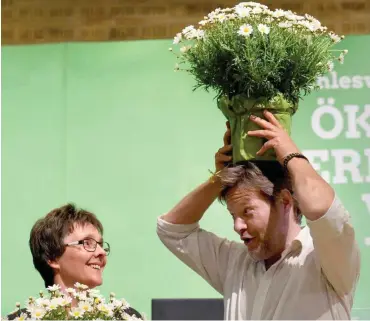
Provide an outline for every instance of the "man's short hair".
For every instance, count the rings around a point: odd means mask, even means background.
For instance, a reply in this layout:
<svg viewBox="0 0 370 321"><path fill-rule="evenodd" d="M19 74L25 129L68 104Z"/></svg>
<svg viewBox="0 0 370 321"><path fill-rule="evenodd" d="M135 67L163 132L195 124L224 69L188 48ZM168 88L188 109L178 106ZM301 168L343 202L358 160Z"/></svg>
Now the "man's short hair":
<svg viewBox="0 0 370 321"><path fill-rule="evenodd" d="M268 161L252 162L248 161L233 166L225 167L219 175L223 186L223 188L219 196L219 200L221 203L225 203L227 193L234 187L241 187L249 189L255 189L260 192L272 202L277 200L280 193L283 189L289 190L293 197L294 203L294 210L297 222L300 224L302 219L302 215L298 203L293 194L291 181L287 173L284 172L280 164L276 161Z"/></svg>
<svg viewBox="0 0 370 321"><path fill-rule="evenodd" d="M45 217L38 220L34 225L30 234L29 244L33 259L34 267L38 270L44 281L46 287L50 286L54 284L54 274L53 270L48 263L49 260L54 260L62 256L65 250L64 237L72 233L76 224L84 225L87 224L92 224L103 235L103 227L101 223L94 214L82 209L77 209L74 204L66 204L49 212Z"/></svg>

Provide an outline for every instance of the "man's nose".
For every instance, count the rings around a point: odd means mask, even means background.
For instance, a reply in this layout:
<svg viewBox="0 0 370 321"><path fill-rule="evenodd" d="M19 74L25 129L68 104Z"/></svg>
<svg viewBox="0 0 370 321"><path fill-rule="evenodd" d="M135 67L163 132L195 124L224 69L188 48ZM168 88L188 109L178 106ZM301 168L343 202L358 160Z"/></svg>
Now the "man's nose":
<svg viewBox="0 0 370 321"><path fill-rule="evenodd" d="M239 217L236 217L234 221L234 229L239 235L241 231L247 229L247 226L244 220Z"/></svg>

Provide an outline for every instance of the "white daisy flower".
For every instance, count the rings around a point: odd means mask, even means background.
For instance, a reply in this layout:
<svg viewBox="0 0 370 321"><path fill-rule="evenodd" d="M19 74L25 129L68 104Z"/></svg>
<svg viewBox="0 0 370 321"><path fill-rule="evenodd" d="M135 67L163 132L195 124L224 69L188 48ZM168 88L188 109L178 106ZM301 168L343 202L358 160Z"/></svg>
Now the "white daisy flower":
<svg viewBox="0 0 370 321"><path fill-rule="evenodd" d="M327 64L328 69L329 71L333 71L334 69L334 63L331 61L330 60Z"/></svg>
<svg viewBox="0 0 370 321"><path fill-rule="evenodd" d="M315 30L314 27L309 21L305 20L303 21L298 21L298 23L297 24L302 26L310 30L310 31L314 31Z"/></svg>
<svg viewBox="0 0 370 321"><path fill-rule="evenodd" d="M212 12L208 14L207 17L207 18L209 22L213 22L215 18L215 17L218 15L213 12Z"/></svg>
<svg viewBox="0 0 370 321"><path fill-rule="evenodd" d="M272 17L273 17L273 11L269 10L271 9L267 9L263 11L265 12L264 13Z"/></svg>
<svg viewBox="0 0 370 321"><path fill-rule="evenodd" d="M59 300L59 305L61 306L65 306L71 304L72 300L72 298L68 296L64 296L60 298L56 298Z"/></svg>
<svg viewBox="0 0 370 321"><path fill-rule="evenodd" d="M197 29L192 29L189 31L184 35L186 39L190 40L196 38L197 36Z"/></svg>
<svg viewBox="0 0 370 321"><path fill-rule="evenodd" d="M73 308L72 308L69 314L74 318L77 319L83 316L85 312L85 311L79 308L80 307L75 308L77 307Z"/></svg>
<svg viewBox="0 0 370 321"><path fill-rule="evenodd" d="M212 20L216 18L216 16L222 11L220 10L222 9L218 8L208 14L208 18Z"/></svg>
<svg viewBox="0 0 370 321"><path fill-rule="evenodd" d="M181 33L177 33L175 37L174 36L173 44L178 44L182 39L182 35Z"/></svg>
<svg viewBox="0 0 370 321"><path fill-rule="evenodd" d="M334 43L337 43L341 41L341 37L331 32L332 33L329 33L330 38L331 38Z"/></svg>
<svg viewBox="0 0 370 321"><path fill-rule="evenodd" d="M112 298L112 303L114 307L115 308L121 308L123 306L123 302L120 300L118 300L114 298L113 300Z"/></svg>
<svg viewBox="0 0 370 321"><path fill-rule="evenodd" d="M272 16L276 17L274 18L279 18L285 16L285 11L281 9L276 9L272 14Z"/></svg>
<svg viewBox="0 0 370 321"><path fill-rule="evenodd" d="M251 9L248 7L240 6L236 6L235 9L236 14L240 17L245 18L243 17L248 17L250 14Z"/></svg>
<svg viewBox="0 0 370 321"><path fill-rule="evenodd" d="M43 318L46 312L46 310L40 307L36 307L32 309L30 310L32 311L28 311L31 313L31 318L34 319L39 320Z"/></svg>
<svg viewBox="0 0 370 321"><path fill-rule="evenodd" d="M344 55L342 52L338 58L338 62L339 60L340 64L343 64L344 62Z"/></svg>
<svg viewBox="0 0 370 321"><path fill-rule="evenodd" d="M308 14L305 14L305 18L315 25L319 25L321 28L321 25L320 21L315 18L312 16Z"/></svg>
<svg viewBox="0 0 370 321"><path fill-rule="evenodd" d="M270 23L271 23L275 20L274 19L273 17L266 17L265 20L265 22Z"/></svg>
<svg viewBox="0 0 370 321"><path fill-rule="evenodd" d="M99 304L97 307L98 310L102 312L106 315L108 316L112 316L113 314L113 308L115 308L111 305L107 304Z"/></svg>
<svg viewBox="0 0 370 321"><path fill-rule="evenodd" d="M196 38L199 39L203 39L205 35L205 34L204 30L199 30L201 29L197 30Z"/></svg>
<svg viewBox="0 0 370 321"><path fill-rule="evenodd" d="M50 300L46 298L37 298L35 302L36 306L41 307L45 307L49 306L50 302Z"/></svg>
<svg viewBox="0 0 370 321"><path fill-rule="evenodd" d="M207 24L209 21L207 20L202 20L198 23L203 26Z"/></svg>
<svg viewBox="0 0 370 321"><path fill-rule="evenodd" d="M194 27L195 26L192 25L188 26L182 30L182 32L184 35L192 31L193 29L194 31Z"/></svg>
<svg viewBox="0 0 370 321"><path fill-rule="evenodd" d="M54 310L58 308L58 306L62 305L59 303L61 303L60 300L62 298L53 298L50 302L50 303L47 308L48 311Z"/></svg>
<svg viewBox="0 0 370 321"><path fill-rule="evenodd" d="M83 301L87 300L87 294L84 292L79 292L75 294L75 298L79 300L79 301Z"/></svg>
<svg viewBox="0 0 370 321"><path fill-rule="evenodd" d="M225 21L227 18L226 14L222 13L218 14L216 17L221 23Z"/></svg>
<svg viewBox="0 0 370 321"><path fill-rule="evenodd" d="M76 294L76 290L73 288L67 288L65 291L70 294L75 295Z"/></svg>
<svg viewBox="0 0 370 321"><path fill-rule="evenodd" d="M84 302L80 302L78 305L78 309L79 308L85 312L89 312L92 311L93 308L92 307L90 303L85 301Z"/></svg>
<svg viewBox="0 0 370 321"><path fill-rule="evenodd" d="M226 13L231 12L235 9L231 8L228 7L228 8L223 9L222 11Z"/></svg>
<svg viewBox="0 0 370 321"><path fill-rule="evenodd" d="M280 22L278 25L279 27L284 28L288 28L292 27L292 23L288 22Z"/></svg>
<svg viewBox="0 0 370 321"><path fill-rule="evenodd" d="M252 13L255 14L259 14L263 12L262 8L260 7L255 7L252 9Z"/></svg>
<svg viewBox="0 0 370 321"><path fill-rule="evenodd" d="M297 21L297 20L296 16L297 17L293 12L289 10L290 11L286 11L284 14L286 18L293 21Z"/></svg>
<svg viewBox="0 0 370 321"><path fill-rule="evenodd" d="M52 285L54 286L48 286L47 289L49 292L54 292L60 290L60 286L56 284Z"/></svg>
<svg viewBox="0 0 370 321"><path fill-rule="evenodd" d="M77 281L74 285L74 287L81 290L85 290L88 289L88 286L85 285L78 282Z"/></svg>
<svg viewBox="0 0 370 321"><path fill-rule="evenodd" d="M266 9L268 8L267 6L259 3L253 2L242 2L237 5L243 6L247 6L258 7Z"/></svg>
<svg viewBox="0 0 370 321"><path fill-rule="evenodd" d="M186 53L190 48L190 46L184 46L180 48L180 52L182 53Z"/></svg>
<svg viewBox="0 0 370 321"><path fill-rule="evenodd" d="M309 21L311 21L312 28L313 26L314 31L318 30L322 28L322 26L319 20L315 19Z"/></svg>
<svg viewBox="0 0 370 321"><path fill-rule="evenodd" d="M316 20L314 17L308 14L305 14L305 17L306 19L311 21Z"/></svg>
<svg viewBox="0 0 370 321"><path fill-rule="evenodd" d="M90 297L97 297L101 296L100 293L101 292L97 289L91 289L87 290L87 291Z"/></svg>
<svg viewBox="0 0 370 321"><path fill-rule="evenodd" d="M251 25L247 24L243 24L242 27L241 25L238 31L238 34L244 36L249 36L251 35L253 31L253 27Z"/></svg>
<svg viewBox="0 0 370 321"><path fill-rule="evenodd" d="M258 30L262 33L265 34L269 34L270 30L270 29L267 25L263 24L259 24L258 26Z"/></svg>
<svg viewBox="0 0 370 321"><path fill-rule="evenodd" d="M124 299L119 300L122 302L123 309L124 307L126 309L130 307L130 304Z"/></svg>

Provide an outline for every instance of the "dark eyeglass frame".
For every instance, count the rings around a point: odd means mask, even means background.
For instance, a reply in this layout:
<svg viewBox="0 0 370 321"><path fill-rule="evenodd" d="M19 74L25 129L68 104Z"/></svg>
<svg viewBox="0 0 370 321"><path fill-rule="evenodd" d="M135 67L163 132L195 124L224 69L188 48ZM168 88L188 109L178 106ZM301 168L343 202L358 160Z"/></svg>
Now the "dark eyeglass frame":
<svg viewBox="0 0 370 321"><path fill-rule="evenodd" d="M92 238L88 237L81 240L72 242L65 244L65 246L82 245L83 245L84 249L89 252L95 252L97 247L97 244L101 245L100 246L105 252L107 256L110 254L110 246L108 242L99 242ZM87 247L86 242L87 241L93 241L95 246L94 245L94 249Z"/></svg>

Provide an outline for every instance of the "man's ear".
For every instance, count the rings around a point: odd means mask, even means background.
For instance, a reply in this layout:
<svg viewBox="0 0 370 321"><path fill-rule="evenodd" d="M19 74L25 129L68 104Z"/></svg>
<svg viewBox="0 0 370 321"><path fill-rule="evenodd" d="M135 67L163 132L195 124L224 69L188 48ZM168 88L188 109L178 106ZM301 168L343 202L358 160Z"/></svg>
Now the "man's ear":
<svg viewBox="0 0 370 321"><path fill-rule="evenodd" d="M292 209L294 205L294 200L292 195L288 189L283 189L280 193L279 197L283 206L285 211L290 211L291 207Z"/></svg>

